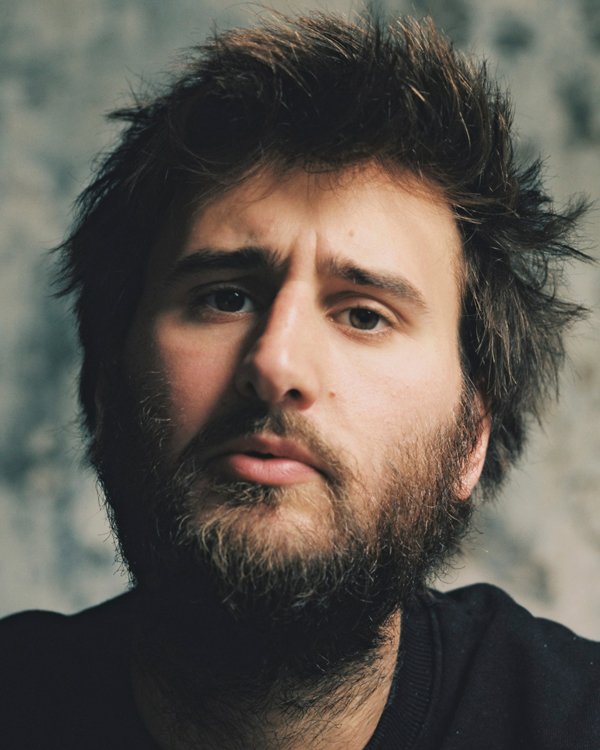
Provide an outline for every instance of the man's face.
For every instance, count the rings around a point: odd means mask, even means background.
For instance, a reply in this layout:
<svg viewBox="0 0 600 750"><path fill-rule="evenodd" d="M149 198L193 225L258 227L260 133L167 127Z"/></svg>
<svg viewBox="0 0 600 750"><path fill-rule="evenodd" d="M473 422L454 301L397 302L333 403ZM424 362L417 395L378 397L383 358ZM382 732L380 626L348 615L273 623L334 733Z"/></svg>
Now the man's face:
<svg viewBox="0 0 600 750"><path fill-rule="evenodd" d="M194 677L213 669L215 678L239 686L243 676L257 684L280 671L305 676L357 662L374 650L384 626L455 547L467 525L471 507L468 500L486 453L478 397L463 381L459 357L461 243L450 211L432 192L408 178L394 180L373 168L330 176L295 172L277 180L267 174L254 178L180 222L175 216L151 255L144 292L120 366L108 373L99 393L101 424L91 453L115 520L123 555L139 585L143 654L164 660L157 668L189 695L206 690Z"/></svg>
<svg viewBox="0 0 600 750"><path fill-rule="evenodd" d="M355 511L368 520L371 491L382 483L393 453L449 425L459 412L463 383L459 357L458 325L460 306L461 241L451 212L441 199L409 178L395 180L373 167L332 177L297 171L277 180L267 174L253 178L193 215L183 243L172 228L163 235L149 265L145 292L127 343L126 368L136 378L152 373L161 382L171 428L166 450L175 461L205 428L226 421L239 410L256 407L300 422L327 444L368 491L354 493ZM288 488L288 502L280 503L256 533L287 546L290 539L309 538L312 546L326 545L331 521L327 503L318 503L332 468L315 443L296 432L292 439L271 433L250 437L226 431L213 433L217 442L203 448L207 474L225 480ZM198 525L210 521L221 505L218 493L210 492L196 510ZM457 492L467 498L477 477L469 464Z"/></svg>

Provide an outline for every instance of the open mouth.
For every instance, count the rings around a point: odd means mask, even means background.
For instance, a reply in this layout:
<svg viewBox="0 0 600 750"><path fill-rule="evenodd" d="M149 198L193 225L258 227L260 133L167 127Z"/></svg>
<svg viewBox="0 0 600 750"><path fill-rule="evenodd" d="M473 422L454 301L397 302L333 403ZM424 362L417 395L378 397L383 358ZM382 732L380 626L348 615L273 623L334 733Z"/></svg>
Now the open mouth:
<svg viewBox="0 0 600 750"><path fill-rule="evenodd" d="M254 482L274 486L300 483L323 478L325 474L317 456L298 442L287 438L269 434L256 434L237 438L222 445L210 460L214 460L220 471L234 479Z"/></svg>
<svg viewBox="0 0 600 750"><path fill-rule="evenodd" d="M260 459L268 459L283 458L270 453L265 453L257 451L248 451L243 453L248 456Z"/></svg>
<svg viewBox="0 0 600 750"><path fill-rule="evenodd" d="M293 458L260 451L232 451L220 455L217 459L220 470L234 479L275 486L302 483L322 476L320 471L304 461Z"/></svg>

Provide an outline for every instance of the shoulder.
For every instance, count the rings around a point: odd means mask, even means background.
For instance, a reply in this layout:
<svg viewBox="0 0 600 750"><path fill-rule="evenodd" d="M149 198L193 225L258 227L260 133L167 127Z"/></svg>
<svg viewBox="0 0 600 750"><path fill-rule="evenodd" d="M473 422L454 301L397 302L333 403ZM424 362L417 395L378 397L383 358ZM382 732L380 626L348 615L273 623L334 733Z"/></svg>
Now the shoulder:
<svg viewBox="0 0 600 750"><path fill-rule="evenodd" d="M78 614L69 616L45 611L31 611L14 614L0 621L0 738L12 748L46 747L48 737L53 736L65 746L106 746L121 747L115 743L101 744L108 717L113 717L113 723L123 724L127 718L120 715L130 711L126 615L128 598L124 596Z"/></svg>
<svg viewBox="0 0 600 750"><path fill-rule="evenodd" d="M68 653L73 653L79 648L90 650L117 647L124 629L119 625L126 620L128 594L73 615L68 615L42 610L33 610L13 614L0 620L0 662L5 666L12 661L23 663L22 660L31 661L40 666L48 659L60 658L64 660Z"/></svg>
<svg viewBox="0 0 600 750"><path fill-rule="evenodd" d="M0 683L0 696L6 686L9 675L12 686L21 682L30 669L35 669L39 676L61 658L64 646L69 643L70 618L59 613L44 611L28 611L12 615L0 620L0 674L4 675Z"/></svg>
<svg viewBox="0 0 600 750"><path fill-rule="evenodd" d="M458 633L469 634L470 640L485 647L488 652L494 647L512 649L524 655L531 652L543 657L550 655L553 660L563 654L571 661L582 659L580 666L592 668L584 670L594 677L600 676L600 660L594 661L593 656L600 653L600 643L579 636L566 627L556 622L534 616L502 590L489 584L478 584L444 593L432 592L427 605L437 617L443 635L455 637Z"/></svg>
<svg viewBox="0 0 600 750"><path fill-rule="evenodd" d="M441 656L441 689L453 691L457 701L456 721L461 725L460 733L474 731L484 720L488 731L495 731L498 737L513 736L499 747L589 748L600 746L600 644L578 636L562 625L542 618L536 618L500 589L486 584L480 584L442 594L433 592L427 604L438 632Z"/></svg>

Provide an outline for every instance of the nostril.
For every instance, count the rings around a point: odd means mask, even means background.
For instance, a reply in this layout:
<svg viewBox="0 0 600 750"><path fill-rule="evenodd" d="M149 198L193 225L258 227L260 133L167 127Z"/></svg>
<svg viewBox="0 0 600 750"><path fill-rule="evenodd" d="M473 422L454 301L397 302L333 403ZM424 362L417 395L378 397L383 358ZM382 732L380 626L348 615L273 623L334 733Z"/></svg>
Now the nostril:
<svg viewBox="0 0 600 750"><path fill-rule="evenodd" d="M253 398L258 397L258 393L256 388L254 384L249 380L245 382L245 385L246 395Z"/></svg>
<svg viewBox="0 0 600 750"><path fill-rule="evenodd" d="M294 400L299 400L303 397L302 396L301 392L297 389L293 388L288 391L288 395Z"/></svg>

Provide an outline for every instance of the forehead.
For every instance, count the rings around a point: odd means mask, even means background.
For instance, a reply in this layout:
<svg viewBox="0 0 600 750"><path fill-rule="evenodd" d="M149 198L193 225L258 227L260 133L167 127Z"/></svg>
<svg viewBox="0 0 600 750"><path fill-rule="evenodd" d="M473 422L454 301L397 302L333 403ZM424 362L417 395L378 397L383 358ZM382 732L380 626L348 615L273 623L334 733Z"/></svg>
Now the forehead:
<svg viewBox="0 0 600 750"><path fill-rule="evenodd" d="M303 170L295 170L281 176L265 171L249 179L205 207L197 209L191 217L189 240L193 243L203 230L216 231L225 237L228 230L248 233L252 238L255 232L265 235L271 230L286 230L286 219L303 218L314 225L322 221L342 219L351 233L361 229L368 231L375 226L373 219L387 219L381 229L387 229L389 224L401 221L407 229L410 223L416 229L416 221L426 216L426 223L434 222L438 230L442 227L451 234L456 233L454 218L439 189L406 173L391 174L375 166L363 167L330 173L309 173ZM278 216L265 212L269 207L273 207ZM349 225L350 216L355 218Z"/></svg>

